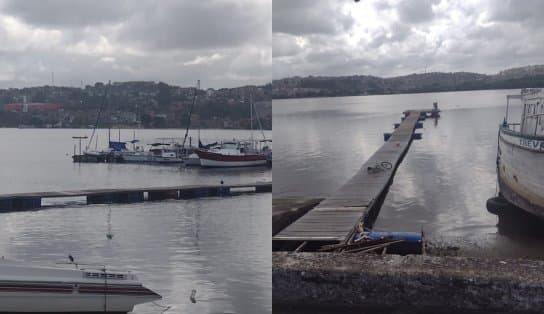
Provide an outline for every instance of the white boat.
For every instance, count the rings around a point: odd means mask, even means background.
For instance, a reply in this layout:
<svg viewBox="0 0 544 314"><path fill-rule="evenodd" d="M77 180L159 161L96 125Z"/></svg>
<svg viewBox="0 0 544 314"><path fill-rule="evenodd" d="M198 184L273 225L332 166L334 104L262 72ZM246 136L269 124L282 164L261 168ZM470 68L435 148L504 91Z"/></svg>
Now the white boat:
<svg viewBox="0 0 544 314"><path fill-rule="evenodd" d="M113 271L102 268L95 269L78 267L75 263L62 266L43 267L0 259L0 312L5 313L102 313L126 313L132 311L135 305L160 299L160 295L142 285L134 274L124 271Z"/></svg>
<svg viewBox="0 0 544 314"><path fill-rule="evenodd" d="M243 141L228 141L212 147L207 150L200 149L195 151L200 160L200 165L203 167L245 167L266 165L267 162L266 155L261 152L254 149L251 142Z"/></svg>
<svg viewBox="0 0 544 314"><path fill-rule="evenodd" d="M198 155L194 152L192 153L183 159L184 164L187 166L200 166L200 159Z"/></svg>
<svg viewBox="0 0 544 314"><path fill-rule="evenodd" d="M179 156L174 144L168 143L157 142L150 144L153 147L148 150L151 155L151 161L158 163L182 163L183 159Z"/></svg>
<svg viewBox="0 0 544 314"><path fill-rule="evenodd" d="M123 151L122 153L121 151L121 156L124 162L135 163L141 163L152 162L153 160L152 154L150 152L140 151Z"/></svg>
<svg viewBox="0 0 544 314"><path fill-rule="evenodd" d="M544 219L544 92L540 89L523 89L520 95L507 95L507 109L504 121L499 130L497 161L497 172L500 191L500 195L510 203L526 211ZM508 116L510 104L510 99L521 99L522 109L520 123L510 123Z"/></svg>

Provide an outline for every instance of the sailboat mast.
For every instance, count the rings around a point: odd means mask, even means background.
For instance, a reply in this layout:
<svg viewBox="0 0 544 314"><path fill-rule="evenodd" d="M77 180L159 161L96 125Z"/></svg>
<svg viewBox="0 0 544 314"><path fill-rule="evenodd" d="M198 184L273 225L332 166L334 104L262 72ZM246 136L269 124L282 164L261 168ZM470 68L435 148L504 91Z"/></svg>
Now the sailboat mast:
<svg viewBox="0 0 544 314"><path fill-rule="evenodd" d="M86 147L86 150L88 150L89 146L92 145L92 141L94 137L95 133L99 123L102 110L103 107L106 101L107 96L108 92L108 87L110 86L111 82L112 81L108 81L108 84L105 89L104 94L102 101L102 103L100 104L97 116L96 122L94 127L90 138L88 143Z"/></svg>
<svg viewBox="0 0 544 314"><path fill-rule="evenodd" d="M251 129L250 138L253 146L253 101L252 94L250 94L250 131Z"/></svg>
<svg viewBox="0 0 544 314"><path fill-rule="evenodd" d="M197 86L194 90L193 99L188 115L187 122L186 130L183 141L182 146L184 149L191 122L191 117L195 103L196 103L197 95L198 90L200 86L200 80L197 81Z"/></svg>
<svg viewBox="0 0 544 314"><path fill-rule="evenodd" d="M198 126L198 146L200 149L200 134L201 126L200 115L199 113ZM197 89L200 90L200 80L197 80Z"/></svg>

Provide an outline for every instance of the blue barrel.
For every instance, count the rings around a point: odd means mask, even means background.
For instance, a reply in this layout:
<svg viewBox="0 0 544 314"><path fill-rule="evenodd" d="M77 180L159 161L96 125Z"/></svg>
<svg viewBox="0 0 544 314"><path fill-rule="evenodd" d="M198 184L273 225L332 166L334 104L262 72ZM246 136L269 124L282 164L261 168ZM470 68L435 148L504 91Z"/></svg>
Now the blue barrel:
<svg viewBox="0 0 544 314"><path fill-rule="evenodd" d="M397 240L402 240L408 242L415 242L422 241L422 237L421 233L407 232L365 232L365 236L368 238L373 240L378 239L385 238L389 238Z"/></svg>
<svg viewBox="0 0 544 314"><path fill-rule="evenodd" d="M385 238L397 240L402 240L402 242L392 244L388 246L387 251L388 253L405 255L408 254L421 254L423 250L423 237L422 233L406 232L365 232L364 234L367 239L374 240Z"/></svg>

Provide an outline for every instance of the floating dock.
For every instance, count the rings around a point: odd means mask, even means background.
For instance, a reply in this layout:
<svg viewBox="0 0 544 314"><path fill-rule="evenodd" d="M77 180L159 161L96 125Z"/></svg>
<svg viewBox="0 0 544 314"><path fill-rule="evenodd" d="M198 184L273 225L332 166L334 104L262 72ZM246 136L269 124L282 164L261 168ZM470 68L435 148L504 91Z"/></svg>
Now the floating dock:
<svg viewBox="0 0 544 314"><path fill-rule="evenodd" d="M430 110L410 110L404 112L404 117L392 133L384 137L386 141L362 166L360 170L345 184L336 192L293 223L278 233L273 238L273 250L301 250L304 246L308 251L328 244L347 243L351 238L354 232L354 227L375 209L380 207L392 181L397 168L408 150L413 139L420 136L415 136L414 130L422 125L419 121L423 120L427 117L437 117L439 110L437 108Z"/></svg>
<svg viewBox="0 0 544 314"><path fill-rule="evenodd" d="M49 198L86 197L86 204L132 203L150 201L155 201L169 199L188 199L204 197L223 196L229 196L238 192L261 193L267 193L272 191L272 182L256 182L258 183L237 184L199 185L174 186L160 187L138 188L124 188L102 189L64 191L40 192L8 194L0 195L0 211L14 211L38 209L42 207L42 199Z"/></svg>

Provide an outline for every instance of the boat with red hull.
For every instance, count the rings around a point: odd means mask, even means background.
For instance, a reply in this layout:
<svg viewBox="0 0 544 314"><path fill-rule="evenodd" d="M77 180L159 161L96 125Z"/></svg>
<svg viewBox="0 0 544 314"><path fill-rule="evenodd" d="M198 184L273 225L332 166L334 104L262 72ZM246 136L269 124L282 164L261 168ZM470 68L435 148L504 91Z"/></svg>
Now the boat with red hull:
<svg viewBox="0 0 544 314"><path fill-rule="evenodd" d="M253 149L250 142L225 142L208 150L199 149L195 151L199 158L202 167L246 167L266 165L267 159L265 154L257 150Z"/></svg>

